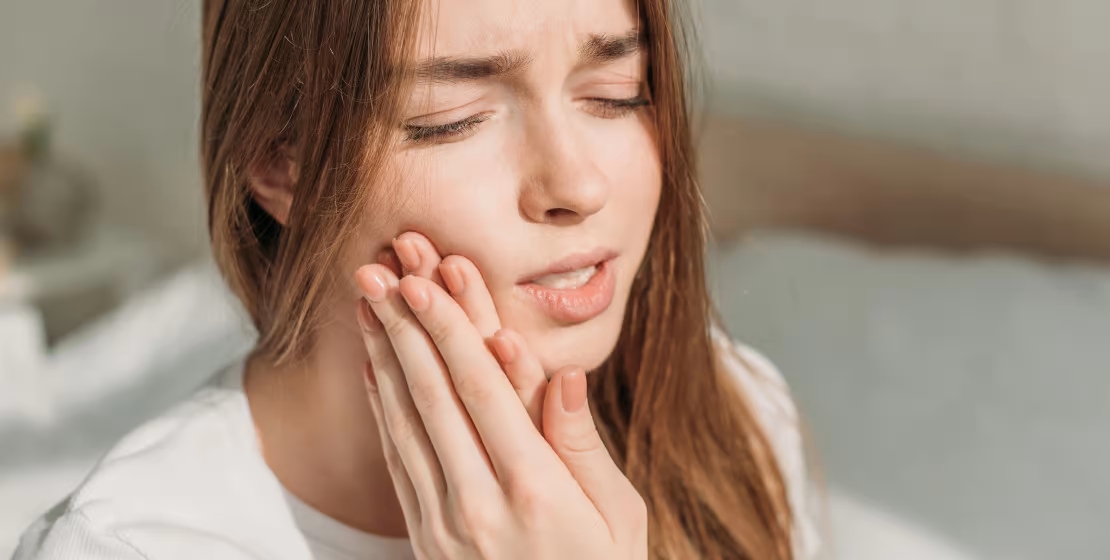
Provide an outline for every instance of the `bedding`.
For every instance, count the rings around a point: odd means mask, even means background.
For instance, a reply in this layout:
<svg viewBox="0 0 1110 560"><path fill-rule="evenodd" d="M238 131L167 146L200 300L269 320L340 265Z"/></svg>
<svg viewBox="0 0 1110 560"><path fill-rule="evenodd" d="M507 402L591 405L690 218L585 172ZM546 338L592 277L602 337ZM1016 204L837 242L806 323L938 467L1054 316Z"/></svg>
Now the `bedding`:
<svg viewBox="0 0 1110 560"><path fill-rule="evenodd" d="M716 247L711 258L714 290L730 334L763 351L777 364L792 387L818 449L820 469L841 490L941 534L989 559L1110 558L1105 528L1110 525L1110 487L1104 482L1110 459L1110 309L1110 268L1100 264L1039 260L1015 253L989 252L956 254L922 250L878 250L828 237L767 231L734 245Z"/></svg>

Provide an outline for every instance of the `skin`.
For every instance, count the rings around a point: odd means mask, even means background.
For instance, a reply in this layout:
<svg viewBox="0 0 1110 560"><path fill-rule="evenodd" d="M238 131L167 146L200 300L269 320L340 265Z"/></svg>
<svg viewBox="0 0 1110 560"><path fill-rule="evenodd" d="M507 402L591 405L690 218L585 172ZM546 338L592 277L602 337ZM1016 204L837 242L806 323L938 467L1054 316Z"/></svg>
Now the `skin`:
<svg viewBox="0 0 1110 560"><path fill-rule="evenodd" d="M386 460L418 559L569 558L647 558L647 512L643 500L610 457L598 433L587 406L585 370L563 367L548 383L539 362L519 338L500 330L492 339L490 354L472 316L466 313L456 281L448 280L449 293L433 280L410 274L400 279L385 265L360 267L357 280L367 299L360 303L359 320L370 359L365 368L368 396L377 423ZM542 392L541 431L519 397L521 390ZM483 291L480 283L467 286L469 295ZM450 279L449 264L441 263L439 271Z"/></svg>
<svg viewBox="0 0 1110 560"><path fill-rule="evenodd" d="M366 210L366 225L354 241L339 275L352 279L349 291L337 293L326 312L335 319L320 330L317 344L307 362L281 368L254 360L247 367L246 388L265 458L284 486L309 504L352 527L387 536L410 536L423 558L544 557L552 551L602 558L646 556L646 533L642 533L642 502L603 450L584 402L585 372L600 365L612 351L618 337L632 281L646 249L659 199L661 172L648 108L622 113L604 100L630 99L642 93L646 55L637 52L609 61L584 61L582 44L592 36L621 37L636 29L635 11L621 0L445 0L433 5L418 51L418 59L484 57L509 51L528 61L507 75L455 83L417 83L386 174L390 184ZM614 251L615 297L604 313L574 325L558 322L522 295L518 282L568 256L601 248ZM288 211L297 172L295 163L261 171L252 183L256 200L280 220ZM412 127L434 127L478 116L486 119L460 135L429 142L411 140ZM368 300L360 327L357 309ZM480 511L468 504L496 504Z"/></svg>

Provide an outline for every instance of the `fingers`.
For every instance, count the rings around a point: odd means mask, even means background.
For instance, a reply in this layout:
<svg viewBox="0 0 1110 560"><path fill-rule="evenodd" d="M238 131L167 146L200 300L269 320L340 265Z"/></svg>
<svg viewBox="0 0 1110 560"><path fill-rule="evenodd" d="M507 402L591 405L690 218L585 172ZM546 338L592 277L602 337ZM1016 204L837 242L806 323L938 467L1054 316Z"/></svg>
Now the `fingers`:
<svg viewBox="0 0 1110 560"><path fill-rule="evenodd" d="M401 280L400 290L423 329L431 339L447 367L456 392L466 409L499 476L503 476L511 466L519 465L521 458L541 454L546 446L536 436L536 432L512 385L507 380L496 360L487 349L482 338L459 306L438 286L424 279L408 276ZM398 354L403 364L405 360L398 348Z"/></svg>
<svg viewBox="0 0 1110 560"><path fill-rule="evenodd" d="M380 334L374 333L375 345L383 344L389 347L395 357L385 373L395 392L400 405L410 407L405 412L414 416L421 429L419 435L429 440L447 485L454 489L476 489L480 491L496 487L496 481L478 435L452 386L451 379L434 346L400 294L397 277L380 264L361 267L356 274L357 283L365 292L373 313L381 322ZM390 402L379 363L375 362L383 404ZM402 456L406 457L405 441L390 425L390 430ZM408 276L405 281L418 281L443 291L429 279Z"/></svg>
<svg viewBox="0 0 1110 560"><path fill-rule="evenodd" d="M444 281L443 284L458 303L483 338L489 338L501 328L499 317L488 288L477 267L467 258L457 255L449 255L439 265L440 274Z"/></svg>
<svg viewBox="0 0 1110 560"><path fill-rule="evenodd" d="M563 368L553 376L546 391L543 418L544 436L598 510L612 526L626 513L629 503L639 498L634 489L613 461L597 430L587 402L586 373L580 368Z"/></svg>
<svg viewBox="0 0 1110 560"><path fill-rule="evenodd" d="M374 375L377 401L382 419L380 423L391 437L383 438L383 445L388 441L392 441L417 495L422 511L434 511L442 502L438 500L445 488L444 477L438 459L410 396L402 370L381 324L369 310L367 304L360 302L358 316L360 325Z"/></svg>
<svg viewBox="0 0 1110 560"><path fill-rule="evenodd" d="M442 279L439 270L441 259L440 254L426 237L418 233L412 232L405 232L393 240L393 247L401 265L401 272L398 277L411 274L428 279L438 284L443 285Z"/></svg>
<svg viewBox="0 0 1110 560"><path fill-rule="evenodd" d="M397 259L396 267L391 260L391 256L387 252L379 262L388 266L399 278L410 274L431 280L447 289L463 309L484 338L492 336L500 327L500 321L491 296L485 282L477 268L469 259L454 254L442 259L440 253L425 236L411 231L401 234L392 242Z"/></svg>
<svg viewBox="0 0 1110 560"><path fill-rule="evenodd" d="M367 361L364 370L364 376L368 397L377 425L383 453L402 509L409 534L414 534L420 526L421 512L419 500L413 483L403 463L396 445L391 436L383 416L381 398L378 390L372 363Z"/></svg>
<svg viewBox="0 0 1110 560"><path fill-rule="evenodd" d="M478 268L468 259L459 255L450 255L440 260L439 253L425 236L412 232L406 232L395 240L394 245L403 265L399 268L404 271L415 270L412 274L436 281L429 273L426 264L433 262L438 263L439 276L443 282L437 282L447 290L463 310L483 338L490 339L501 329L500 320L490 292ZM542 416L543 391L547 382L542 369L535 357L525 351L526 347L518 334L505 339L500 343L491 339L489 344L500 348L514 356L521 352L521 360L510 363L502 361L502 366L525 406L534 425L539 429Z"/></svg>
<svg viewBox="0 0 1110 560"><path fill-rule="evenodd" d="M544 396L548 383L544 370L536 357L529 351L521 336L517 333L508 329L501 329L488 342L495 353L507 377L527 411L536 429L542 431L542 420Z"/></svg>
<svg viewBox="0 0 1110 560"><path fill-rule="evenodd" d="M392 256L388 253L378 260L400 277L410 274L431 280L444 287L451 293L484 338L492 336L500 327L500 322L491 296L485 282L477 268L469 259L454 254L442 259L440 253L424 235L410 231L397 236L392 245L398 261L392 263Z"/></svg>

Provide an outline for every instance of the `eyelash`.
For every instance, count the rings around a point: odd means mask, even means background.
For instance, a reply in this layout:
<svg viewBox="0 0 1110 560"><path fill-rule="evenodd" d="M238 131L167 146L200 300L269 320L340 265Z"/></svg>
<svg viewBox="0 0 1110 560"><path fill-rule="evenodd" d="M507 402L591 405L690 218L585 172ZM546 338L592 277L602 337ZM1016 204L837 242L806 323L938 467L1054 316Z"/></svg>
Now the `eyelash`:
<svg viewBox="0 0 1110 560"><path fill-rule="evenodd" d="M406 141L416 143L435 143L444 142L465 135L490 117L486 114L478 114L456 122L441 125L427 126L405 125ZM620 99L595 98L588 100L601 109L601 118L614 119L626 116L641 108L650 104L649 100L641 95L632 98Z"/></svg>

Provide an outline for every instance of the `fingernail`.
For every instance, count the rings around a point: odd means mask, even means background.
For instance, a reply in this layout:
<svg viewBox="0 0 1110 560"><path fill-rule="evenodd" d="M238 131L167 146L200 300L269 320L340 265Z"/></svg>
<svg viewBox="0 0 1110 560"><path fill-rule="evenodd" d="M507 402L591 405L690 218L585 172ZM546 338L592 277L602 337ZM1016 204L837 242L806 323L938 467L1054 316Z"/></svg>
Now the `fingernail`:
<svg viewBox="0 0 1110 560"><path fill-rule="evenodd" d="M371 362L366 362L364 369L364 381L368 391L376 392L378 388L377 385L376 375Z"/></svg>
<svg viewBox="0 0 1110 560"><path fill-rule="evenodd" d="M388 291L385 280L379 271L375 271L370 274L370 280L364 288L367 298L372 302L379 302L384 300Z"/></svg>
<svg viewBox="0 0 1110 560"><path fill-rule="evenodd" d="M398 277L402 276L402 269L394 250L384 250L379 255L377 262L388 268L395 273Z"/></svg>
<svg viewBox="0 0 1110 560"><path fill-rule="evenodd" d="M492 339L492 346L499 360L506 365L513 362L516 358L516 351L512 342L508 337L501 333L496 333Z"/></svg>
<svg viewBox="0 0 1110 560"><path fill-rule="evenodd" d="M417 270L420 265L420 256L412 240L400 238L394 241L394 249L400 261L404 271L409 272Z"/></svg>
<svg viewBox="0 0 1110 560"><path fill-rule="evenodd" d="M461 270L459 266L453 263L441 263L440 267L440 272L449 291L452 295L457 296L461 294L465 288L465 281Z"/></svg>
<svg viewBox="0 0 1110 560"><path fill-rule="evenodd" d="M360 326L364 332L369 333L374 332L379 325L380 327L380 322L370 309L369 302L366 298L359 298L358 310L357 313Z"/></svg>
<svg viewBox="0 0 1110 560"><path fill-rule="evenodd" d="M415 312L423 312L429 307L430 303L429 295L426 287L421 285L407 287L401 290L402 295L409 307Z"/></svg>
<svg viewBox="0 0 1110 560"><path fill-rule="evenodd" d="M575 413L580 411L584 407L587 398L586 393L586 387L585 372L579 368L563 375L561 380L562 400L562 405L564 410L569 413Z"/></svg>

